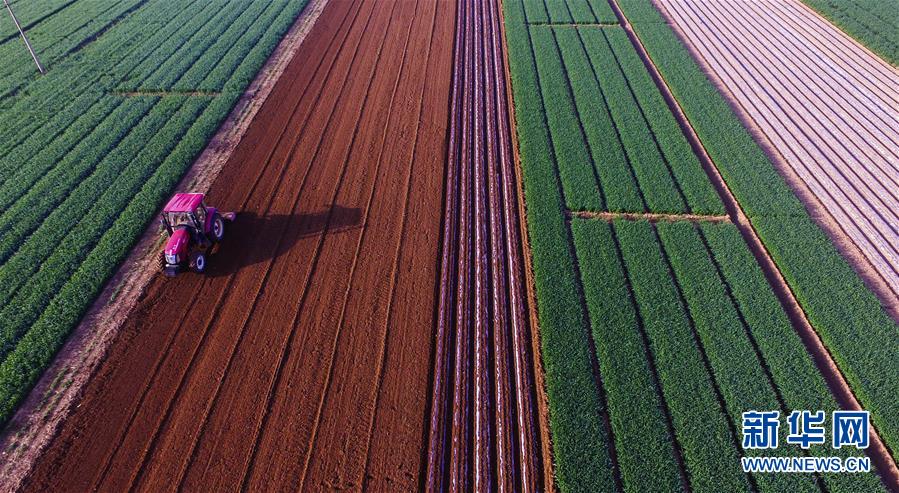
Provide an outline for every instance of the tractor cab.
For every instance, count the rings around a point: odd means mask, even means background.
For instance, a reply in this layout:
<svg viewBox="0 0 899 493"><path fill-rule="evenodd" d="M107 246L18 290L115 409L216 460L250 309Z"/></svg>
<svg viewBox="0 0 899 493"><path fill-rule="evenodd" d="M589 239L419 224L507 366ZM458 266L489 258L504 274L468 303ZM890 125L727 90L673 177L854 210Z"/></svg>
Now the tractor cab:
<svg viewBox="0 0 899 493"><path fill-rule="evenodd" d="M209 250L224 237L224 220L234 221L235 213L221 213L215 208L205 206L203 193L176 193L164 207L160 221L162 228L169 236L161 260L162 268L166 275L174 276L186 267L196 272L204 272L206 265L206 257Z"/></svg>
<svg viewBox="0 0 899 493"><path fill-rule="evenodd" d="M194 236L194 240L203 243L209 242L205 236L206 229L207 209L203 202L204 194L189 194L185 193L175 195L167 204L163 211L161 222L164 229L170 237L178 230L186 230L190 235Z"/></svg>

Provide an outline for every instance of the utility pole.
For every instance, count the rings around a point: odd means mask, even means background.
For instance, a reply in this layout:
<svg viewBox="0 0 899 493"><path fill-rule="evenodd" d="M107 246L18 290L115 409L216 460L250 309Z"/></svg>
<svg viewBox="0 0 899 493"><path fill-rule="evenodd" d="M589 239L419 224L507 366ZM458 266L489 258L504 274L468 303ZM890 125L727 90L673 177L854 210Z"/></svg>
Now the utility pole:
<svg viewBox="0 0 899 493"><path fill-rule="evenodd" d="M31 45L27 38L27 37L20 24L13 12L8 0L3 0L6 7L25 44L33 59L40 73L44 75L45 71Z"/></svg>

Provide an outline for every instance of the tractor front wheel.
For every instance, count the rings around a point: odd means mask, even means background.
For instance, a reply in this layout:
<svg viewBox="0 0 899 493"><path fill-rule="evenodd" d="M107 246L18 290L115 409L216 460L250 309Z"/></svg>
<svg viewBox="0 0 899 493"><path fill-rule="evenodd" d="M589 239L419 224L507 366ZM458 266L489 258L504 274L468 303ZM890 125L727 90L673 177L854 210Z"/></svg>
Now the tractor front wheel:
<svg viewBox="0 0 899 493"><path fill-rule="evenodd" d="M204 252L194 252L190 257L190 267L194 272L199 273L204 273L206 266L206 258Z"/></svg>
<svg viewBox="0 0 899 493"><path fill-rule="evenodd" d="M212 236L215 242L219 242L223 239L225 232L225 228L224 221L220 215L216 214L213 219L212 226Z"/></svg>

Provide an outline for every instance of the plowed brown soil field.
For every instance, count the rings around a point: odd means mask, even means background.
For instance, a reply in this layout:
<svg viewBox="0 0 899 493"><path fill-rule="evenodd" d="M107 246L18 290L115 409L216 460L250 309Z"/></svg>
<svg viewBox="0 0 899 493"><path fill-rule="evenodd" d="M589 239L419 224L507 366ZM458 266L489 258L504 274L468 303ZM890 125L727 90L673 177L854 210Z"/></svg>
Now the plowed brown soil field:
<svg viewBox="0 0 899 493"><path fill-rule="evenodd" d="M26 490L219 490L229 488L270 489L274 484L289 490L369 487L404 491L418 488L425 454L441 221L456 2L427 0L331 0L212 188L207 202L239 213L219 251L210 258L208 274L155 279L86 390L82 400L26 481Z"/></svg>

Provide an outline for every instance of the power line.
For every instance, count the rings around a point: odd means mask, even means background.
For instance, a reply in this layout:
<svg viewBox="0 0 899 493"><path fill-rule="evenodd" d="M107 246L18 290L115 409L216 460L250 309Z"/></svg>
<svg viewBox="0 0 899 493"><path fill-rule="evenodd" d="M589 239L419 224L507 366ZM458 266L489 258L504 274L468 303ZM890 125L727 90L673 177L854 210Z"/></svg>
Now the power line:
<svg viewBox="0 0 899 493"><path fill-rule="evenodd" d="M45 71L31 45L27 37L15 15L13 12L8 0L3 0L6 7L27 48L33 59L40 73L44 75Z"/></svg>

